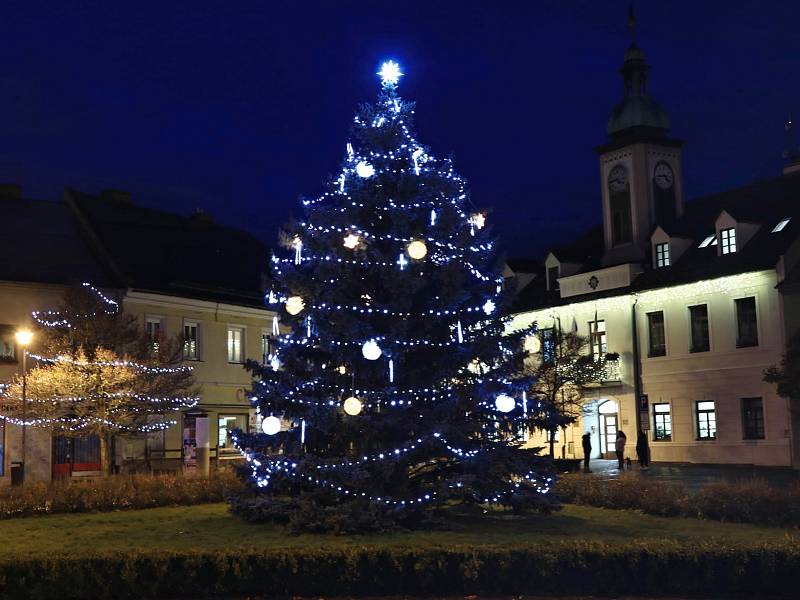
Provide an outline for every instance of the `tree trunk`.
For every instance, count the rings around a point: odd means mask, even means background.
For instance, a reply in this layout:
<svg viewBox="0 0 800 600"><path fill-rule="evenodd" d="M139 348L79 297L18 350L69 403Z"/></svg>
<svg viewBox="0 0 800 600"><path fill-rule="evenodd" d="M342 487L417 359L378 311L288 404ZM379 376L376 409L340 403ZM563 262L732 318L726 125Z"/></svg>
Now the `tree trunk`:
<svg viewBox="0 0 800 600"><path fill-rule="evenodd" d="M107 433L103 432L98 436L100 440L100 448L101 470L104 477L108 477L110 473L110 454L111 446L109 437Z"/></svg>
<svg viewBox="0 0 800 600"><path fill-rule="evenodd" d="M551 459L555 458L554 452L555 436L557 429L551 429L549 432L549 454Z"/></svg>

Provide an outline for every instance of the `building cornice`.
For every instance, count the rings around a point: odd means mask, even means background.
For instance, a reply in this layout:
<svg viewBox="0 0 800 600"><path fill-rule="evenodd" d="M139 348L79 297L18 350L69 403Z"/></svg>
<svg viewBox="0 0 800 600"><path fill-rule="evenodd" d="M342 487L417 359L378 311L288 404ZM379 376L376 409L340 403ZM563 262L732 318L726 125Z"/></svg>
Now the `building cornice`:
<svg viewBox="0 0 800 600"><path fill-rule="evenodd" d="M214 313L222 313L236 317L252 317L264 319L271 318L276 312L266 309L236 305L227 303L194 299L185 297L139 291L132 289L128 289L122 301L137 304L146 304L152 306L169 309L182 309Z"/></svg>

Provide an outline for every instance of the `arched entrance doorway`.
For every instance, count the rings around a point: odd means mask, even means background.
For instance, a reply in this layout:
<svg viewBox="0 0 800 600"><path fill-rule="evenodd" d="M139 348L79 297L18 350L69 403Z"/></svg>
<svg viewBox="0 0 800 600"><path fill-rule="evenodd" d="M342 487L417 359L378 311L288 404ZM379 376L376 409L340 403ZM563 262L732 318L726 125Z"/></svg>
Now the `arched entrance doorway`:
<svg viewBox="0 0 800 600"><path fill-rule="evenodd" d="M615 454L615 444L619 421L618 408L618 404L613 400L607 400L598 405L599 421L600 447L601 458L614 458Z"/></svg>

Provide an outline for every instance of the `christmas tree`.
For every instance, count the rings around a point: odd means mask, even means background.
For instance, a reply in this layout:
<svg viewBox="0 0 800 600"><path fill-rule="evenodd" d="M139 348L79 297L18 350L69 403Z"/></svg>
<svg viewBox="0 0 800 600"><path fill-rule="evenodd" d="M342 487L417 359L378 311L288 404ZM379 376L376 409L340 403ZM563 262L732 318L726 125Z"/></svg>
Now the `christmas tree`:
<svg viewBox="0 0 800 600"><path fill-rule="evenodd" d="M553 506L547 494L552 482L542 458L519 447L521 428L532 409L524 394L532 382L521 374L525 356L521 339L531 331L508 332L503 314L509 303L493 241L483 213L472 209L465 181L454 171L451 159L437 159L413 134L414 104L400 98L396 90L402 73L393 61L381 69L382 88L376 103L361 106L355 118L342 169L319 198L303 201L304 219L291 223L281 235L286 255L272 257L274 284L268 300L292 331L279 336L269 365L248 364L255 377L253 401L262 420L263 433L236 436L236 443L247 458L247 472L256 493L234 501L234 510L250 519L267 518L289 521L300 530L356 530L422 523L432 507L465 503L490 504L545 510Z"/></svg>

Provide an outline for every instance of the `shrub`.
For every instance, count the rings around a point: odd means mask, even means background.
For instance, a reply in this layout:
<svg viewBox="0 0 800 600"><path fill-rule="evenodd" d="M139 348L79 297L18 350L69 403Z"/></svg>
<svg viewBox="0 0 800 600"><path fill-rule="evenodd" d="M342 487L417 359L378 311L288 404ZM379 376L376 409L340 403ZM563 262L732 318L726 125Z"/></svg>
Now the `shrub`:
<svg viewBox="0 0 800 600"><path fill-rule="evenodd" d="M630 474L622 474L619 479L611 480L581 475L563 475L556 484L555 491L564 502L608 508L641 510L645 513L662 516L682 516L715 520L778 526L800 527L800 483L795 483L784 489L771 488L766 481L757 479L734 482L714 482L703 487L695 495L690 495L683 485L658 481Z"/></svg>
<svg viewBox="0 0 800 600"><path fill-rule="evenodd" d="M0 519L54 513L72 513L140 508L174 505L186 505L222 501L235 490L240 488L241 484L230 469L218 469L209 477L174 475L120 475L83 481L57 481L50 484L31 483L18 487L8 487L0 489Z"/></svg>
<svg viewBox="0 0 800 600"><path fill-rule="evenodd" d="M616 545L568 543L546 546L468 546L438 547L358 546L342 549L300 548L255 552L239 548L221 552L168 554L162 553L119 554L91 557L49 557L45 559L18 557L0 562L0 594L3 598L32 599L58 597L64 599L82 598L241 597L252 595L271 597L313 596L490 595L554 594L565 595L710 595L755 597L774 596L793 597L800 560L800 550L791 543L740 547L663 543Z"/></svg>

